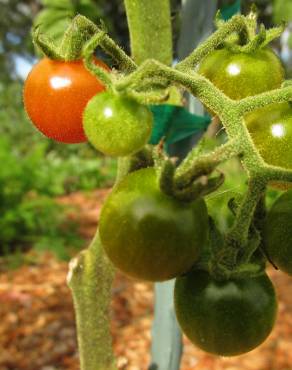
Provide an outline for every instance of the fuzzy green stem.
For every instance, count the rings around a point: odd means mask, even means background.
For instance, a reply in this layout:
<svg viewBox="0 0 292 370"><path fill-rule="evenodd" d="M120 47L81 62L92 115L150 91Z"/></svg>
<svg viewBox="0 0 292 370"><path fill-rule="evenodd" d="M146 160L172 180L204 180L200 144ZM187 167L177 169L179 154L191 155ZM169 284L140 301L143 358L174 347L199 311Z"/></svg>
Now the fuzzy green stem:
<svg viewBox="0 0 292 370"><path fill-rule="evenodd" d="M63 57L60 53L57 47L52 40L45 35L41 33L40 28L40 26L36 26L32 31L32 39L35 46L35 47L40 49L44 55L53 60L59 60L61 61L65 59Z"/></svg>
<svg viewBox="0 0 292 370"><path fill-rule="evenodd" d="M231 228L226 237L229 242L234 241L238 248L241 248L247 245L250 227L252 222L257 205L259 201L263 195L265 191L266 185L265 181L261 176L253 178L250 178L249 183L248 189L237 212L237 213L233 227Z"/></svg>
<svg viewBox="0 0 292 370"><path fill-rule="evenodd" d="M103 38L105 34L103 31L94 35L86 44L83 49L84 64L89 71L101 81L102 81L105 86L110 90L114 89L113 88L113 81L111 75L104 69L100 67L94 63L94 52L97 46Z"/></svg>
<svg viewBox="0 0 292 370"><path fill-rule="evenodd" d="M287 85L289 86L284 87L260 94L253 96L247 97L241 100L237 104L238 114L241 115L252 111L259 108L275 103L280 103L285 102L292 101L292 85Z"/></svg>
<svg viewBox="0 0 292 370"><path fill-rule="evenodd" d="M113 267L105 255L97 230L96 234L88 248L82 252L70 262L68 277L67 282L72 292L76 316L78 344L79 346L81 370L117 370L112 349L112 344L109 320L109 310L111 298L111 289L114 277L114 271ZM130 161L128 157L118 159L118 172L116 180L116 184L124 178L130 169Z"/></svg>
<svg viewBox="0 0 292 370"><path fill-rule="evenodd" d="M131 48L133 58L138 65L142 63L147 59L154 58L167 65L172 64L172 36L170 10L170 4L169 0L125 0L126 10L130 34Z"/></svg>
<svg viewBox="0 0 292 370"><path fill-rule="evenodd" d="M283 182L292 182L292 170L287 169L273 166L267 165L263 167L263 174L268 182L282 181Z"/></svg>
<svg viewBox="0 0 292 370"><path fill-rule="evenodd" d="M104 36L100 41L100 46L106 53L112 57L114 61L118 64L119 70L127 72L131 72L135 70L137 66L133 60L106 34L104 34Z"/></svg>
<svg viewBox="0 0 292 370"><path fill-rule="evenodd" d="M116 370L116 367L112 350L111 336L108 318L111 295L111 288L114 276L114 270L104 254L100 240L97 233L88 249L82 252L75 258L71 261L68 276L68 284L72 292L76 316L78 340L80 356L81 370Z"/></svg>
<svg viewBox="0 0 292 370"><path fill-rule="evenodd" d="M197 158L196 148L192 150L186 158L181 164L178 168L176 172L175 181L177 187L183 187L191 183L195 177L207 175L222 162L240 154L242 149L238 146L238 142L236 139L232 139L225 144L218 147L213 152L202 155Z"/></svg>
<svg viewBox="0 0 292 370"><path fill-rule="evenodd" d="M81 58L81 54L83 45L98 31L97 26L87 18L81 15L77 15L72 21L65 33L63 37L59 48L59 52L63 57L65 61L73 61Z"/></svg>
<svg viewBox="0 0 292 370"><path fill-rule="evenodd" d="M114 62L118 64L118 66L121 71L130 72L136 70L137 66L131 58L111 39L107 34L105 30L101 29L97 29L96 33L89 42L87 46L92 54L97 46L98 46L113 59Z"/></svg>
<svg viewBox="0 0 292 370"><path fill-rule="evenodd" d="M212 51L218 47L228 36L235 32L241 33L242 32L247 33L246 22L244 17L240 15L236 15L231 18L231 20L221 25L219 29L214 33L205 41L198 46L189 56L179 63L177 64L176 68L180 70L184 70L191 69L197 64L206 56Z"/></svg>
<svg viewBox="0 0 292 370"><path fill-rule="evenodd" d="M153 59L150 59L145 62L134 72L130 75L123 78L114 86L118 90L132 89L138 86L141 88L145 82L148 83L150 78L152 79L152 84L163 83L165 87L171 84L176 84L181 86L190 91L195 96L199 98L204 104L218 115L220 115L227 107L232 108L233 101L225 95L208 80L204 77L194 72L189 71L185 73L175 69L166 66Z"/></svg>

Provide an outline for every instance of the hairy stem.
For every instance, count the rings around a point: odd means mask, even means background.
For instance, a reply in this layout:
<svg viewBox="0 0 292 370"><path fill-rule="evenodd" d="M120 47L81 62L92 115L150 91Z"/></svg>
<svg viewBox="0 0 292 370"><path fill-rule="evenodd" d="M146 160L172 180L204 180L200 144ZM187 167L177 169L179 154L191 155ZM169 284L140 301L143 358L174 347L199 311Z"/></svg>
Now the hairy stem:
<svg viewBox="0 0 292 370"><path fill-rule="evenodd" d="M257 205L263 195L265 191L266 185L265 181L260 176L253 178L251 177L249 181L248 189L242 202L238 210L233 227L230 230L227 235L227 240L231 241L235 241L239 248L247 245L250 227L252 222Z"/></svg>
<svg viewBox="0 0 292 370"><path fill-rule="evenodd" d="M184 70L191 69L212 51L220 45L224 40L228 36L234 32L239 32L237 33L244 32L246 35L247 31L245 17L240 15L236 15L229 21L224 24L214 33L205 41L198 46L189 56L179 63L177 64L176 68L180 70Z"/></svg>
<svg viewBox="0 0 292 370"><path fill-rule="evenodd" d="M176 186L181 187L188 185L195 177L209 174L212 170L218 166L222 162L240 154L241 153L241 149L236 139L232 139L225 144L218 147L212 152L197 156L196 148L192 150L186 158L178 168L176 172L175 180Z"/></svg>
<svg viewBox="0 0 292 370"><path fill-rule="evenodd" d="M70 262L70 267L67 280L70 288L72 292L76 317L81 370L116 370L116 367L112 350L111 336L108 317L111 297L111 288L114 276L114 270L104 254L100 240L97 232L93 240L88 249L82 252Z"/></svg>
<svg viewBox="0 0 292 370"><path fill-rule="evenodd" d="M80 354L80 360L81 370L116 370L116 366L112 349L112 343L110 330L109 309L111 298L111 289L114 277L114 271L113 267L105 255L97 230L96 234L88 248L82 252L70 262L68 277L67 282L72 292L76 317L78 342ZM119 159L118 166L118 171L116 179L116 184L124 178L130 169L130 159L127 157Z"/></svg>
<svg viewBox="0 0 292 370"><path fill-rule="evenodd" d="M281 103L285 102L292 101L292 86L289 86L267 92L253 96L247 97L243 99L238 102L238 112L240 116L244 114L252 111L259 108L275 103Z"/></svg>
<svg viewBox="0 0 292 370"><path fill-rule="evenodd" d="M136 63L139 64L143 63L147 59L154 58L167 65L172 64L172 36L170 10L170 0L149 0L145 1L137 0L125 0L125 3L130 35L132 55Z"/></svg>

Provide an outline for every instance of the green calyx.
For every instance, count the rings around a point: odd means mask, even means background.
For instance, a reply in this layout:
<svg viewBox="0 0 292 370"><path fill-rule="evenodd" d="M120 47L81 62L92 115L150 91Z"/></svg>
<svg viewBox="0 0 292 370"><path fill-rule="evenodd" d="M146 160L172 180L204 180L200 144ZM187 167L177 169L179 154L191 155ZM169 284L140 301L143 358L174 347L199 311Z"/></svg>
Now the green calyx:
<svg viewBox="0 0 292 370"><path fill-rule="evenodd" d="M246 26L241 33L233 33L223 42L223 46L231 51L235 53L245 53L250 54L255 52L260 49L264 48L275 39L279 37L284 32L286 25L284 21L280 26L272 28L267 30L263 24L260 25L258 33L257 32L257 9L254 7L252 7L251 11L245 18L245 22ZM222 28L226 22L222 18L220 11L219 10L216 16L215 23L218 29Z"/></svg>
<svg viewBox="0 0 292 370"><path fill-rule="evenodd" d="M44 34L40 33L40 26L35 27L32 33L33 41L37 48L38 48L49 58L54 60L65 61L73 61L81 59L82 55L82 49L84 45L98 30L98 28L95 24L85 17L78 14L72 21L65 33L61 41L60 45L55 45L53 41Z"/></svg>

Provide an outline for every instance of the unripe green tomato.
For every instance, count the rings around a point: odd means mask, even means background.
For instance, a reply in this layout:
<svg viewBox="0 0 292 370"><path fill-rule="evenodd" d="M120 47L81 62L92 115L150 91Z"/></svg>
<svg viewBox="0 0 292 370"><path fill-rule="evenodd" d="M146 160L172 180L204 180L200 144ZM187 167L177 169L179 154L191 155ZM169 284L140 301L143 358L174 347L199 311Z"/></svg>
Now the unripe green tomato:
<svg viewBox="0 0 292 370"><path fill-rule="evenodd" d="M136 102L131 98L115 94L111 92L104 92L93 97L88 103L83 114L83 125L85 133L90 143L98 150L107 155L117 157L130 155L140 150L149 140L151 133L153 121L153 116L149 108Z"/></svg>
<svg viewBox="0 0 292 370"><path fill-rule="evenodd" d="M276 266L281 270L292 276L292 190L289 190L278 198L272 206L268 213L265 223L264 232L265 249L269 257Z"/></svg>
<svg viewBox="0 0 292 370"><path fill-rule="evenodd" d="M197 260L203 247L205 246L207 241L208 223L207 209L204 200L200 198L190 203L181 202L161 192L159 187L155 170L151 168L145 168L129 174L116 186L105 202L101 212L99 227L100 237L106 253L114 265L126 274L135 278L151 281L164 281L175 277L188 271Z"/></svg>
<svg viewBox="0 0 292 370"><path fill-rule="evenodd" d="M245 116L245 122L253 141L264 161L268 164L288 169L292 169L292 106L288 103L283 103L279 104L273 104L250 113ZM282 189L286 189L291 186L291 184L276 182L272 185Z"/></svg>
<svg viewBox="0 0 292 370"><path fill-rule="evenodd" d="M174 297L176 316L183 331L194 344L204 351L221 356L230 356L239 355L252 350L262 343L270 333L274 325L277 309L277 302L273 285L266 274L255 277L232 278L226 281L215 281L207 272L198 270L176 279Z"/></svg>
<svg viewBox="0 0 292 370"><path fill-rule="evenodd" d="M236 100L251 96L280 87L284 79L284 71L279 59L273 51L269 48L260 49L251 53L235 52L224 48L212 52L203 59L198 68L198 73L204 76L208 79L218 88L226 94L230 98Z"/></svg>

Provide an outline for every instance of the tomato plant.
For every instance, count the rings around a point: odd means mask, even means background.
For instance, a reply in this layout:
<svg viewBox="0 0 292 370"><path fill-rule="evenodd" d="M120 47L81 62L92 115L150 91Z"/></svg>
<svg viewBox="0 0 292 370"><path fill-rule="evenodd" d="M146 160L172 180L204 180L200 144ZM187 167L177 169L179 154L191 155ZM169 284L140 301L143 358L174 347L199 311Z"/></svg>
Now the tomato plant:
<svg viewBox="0 0 292 370"><path fill-rule="evenodd" d="M237 52L224 48L212 52L203 59L198 68L198 72L207 78L218 88L231 98L237 100L280 87L284 77L284 71L279 59L270 48L259 49L250 53L242 52Z"/></svg>
<svg viewBox="0 0 292 370"><path fill-rule="evenodd" d="M82 61L72 61L68 62L52 60L48 58L44 58L33 67L25 82L23 95L25 108L28 115L35 127L39 130L46 136L57 141L67 143L77 143L87 141L82 124L82 113L88 101L96 94L101 92L105 89L102 83L85 68ZM96 64L108 70L108 67L101 61L95 60Z"/></svg>
<svg viewBox="0 0 292 370"><path fill-rule="evenodd" d="M108 256L115 266L130 276L151 281L161 281L170 279L189 270L199 256L202 249L206 243L207 235L207 212L205 203L202 198L190 203L180 202L169 196L162 193L158 186L156 173L153 167L139 170L130 174L115 188L106 201L102 209L99 226L101 241Z"/></svg>
<svg viewBox="0 0 292 370"><path fill-rule="evenodd" d="M274 104L254 111L245 116L245 121L250 134L254 143L263 159L269 164L281 167L288 169L292 169L292 106L286 102L282 104ZM285 185L277 185L285 188Z"/></svg>
<svg viewBox="0 0 292 370"><path fill-rule="evenodd" d="M197 270L183 277L177 278L175 285L175 309L179 324L186 335L195 345L207 352L223 356L229 356L238 355L250 351L263 342L271 332L275 321L277 306L275 294L273 286L266 274L255 277L232 278L226 281L216 281L207 272Z"/></svg>
<svg viewBox="0 0 292 370"><path fill-rule="evenodd" d="M105 154L113 156L124 156L135 153L143 147L149 140L151 133L153 118L152 114L148 107L140 104L133 99L125 96L121 96L110 92L104 92L93 97L88 103L85 109L83 119L84 129L88 139L95 148Z"/></svg>
<svg viewBox="0 0 292 370"><path fill-rule="evenodd" d="M292 190L289 190L280 196L275 202L268 213L265 224L264 233L265 248L269 257L278 268L292 276L292 250L291 246L292 240Z"/></svg>
<svg viewBox="0 0 292 370"><path fill-rule="evenodd" d="M33 33L35 42L47 56L61 60L74 60L82 58L88 70L108 88L106 92L95 92L79 107L81 99L69 99L69 103L64 110L65 90L50 104L53 94L36 89L32 99L36 111L44 115L48 126L61 137L68 139L68 130L73 128L73 117L78 116L79 129L82 114L84 131L92 145L105 154L124 158L119 160L117 183L102 208L98 230L90 246L72 261L67 280L74 297L82 369L113 368L115 363L112 351L107 313L114 273L110 262L131 277L153 281L163 281L177 276L175 288L175 303L178 320L187 336L199 347L214 354L230 356L248 352L264 341L272 329L275 320L277 305L273 286L265 273L266 258L261 247L267 244L267 252L279 267L287 268L281 260L290 255L285 248L290 242L280 238L278 230L289 235L290 224L278 221L277 231L269 237L269 220L285 219L276 214L277 202L270 212L264 227L266 212L264 200L268 183L292 184L291 151L291 113L292 85L290 80L283 83L283 70L277 56L266 46L283 32L283 26L267 30L262 25L257 33L256 15L253 11L248 17L238 14L226 22L217 18L218 30L182 60L172 66L173 55L169 0L125 1L129 21L132 57L127 55L110 37L103 27L98 27L82 16L75 17L57 48L37 30ZM211 150L205 150L204 140L181 161L165 152L162 139L157 146L146 145L150 136L153 118L148 105L159 104L183 104L185 92L192 94L220 118L228 140ZM247 175L247 187L238 195L238 186L233 198L227 202L232 213L232 225L223 230L218 227L218 220L208 217L204 197L218 189L224 181L221 164L231 158L238 159ZM110 56L118 70L110 74L92 64L97 46ZM277 240L283 247L284 252L273 254ZM81 96L89 90L87 84L77 88ZM184 132L185 122L178 120ZM79 106L78 114L70 113ZM231 43L240 39L240 45Z"/></svg>

